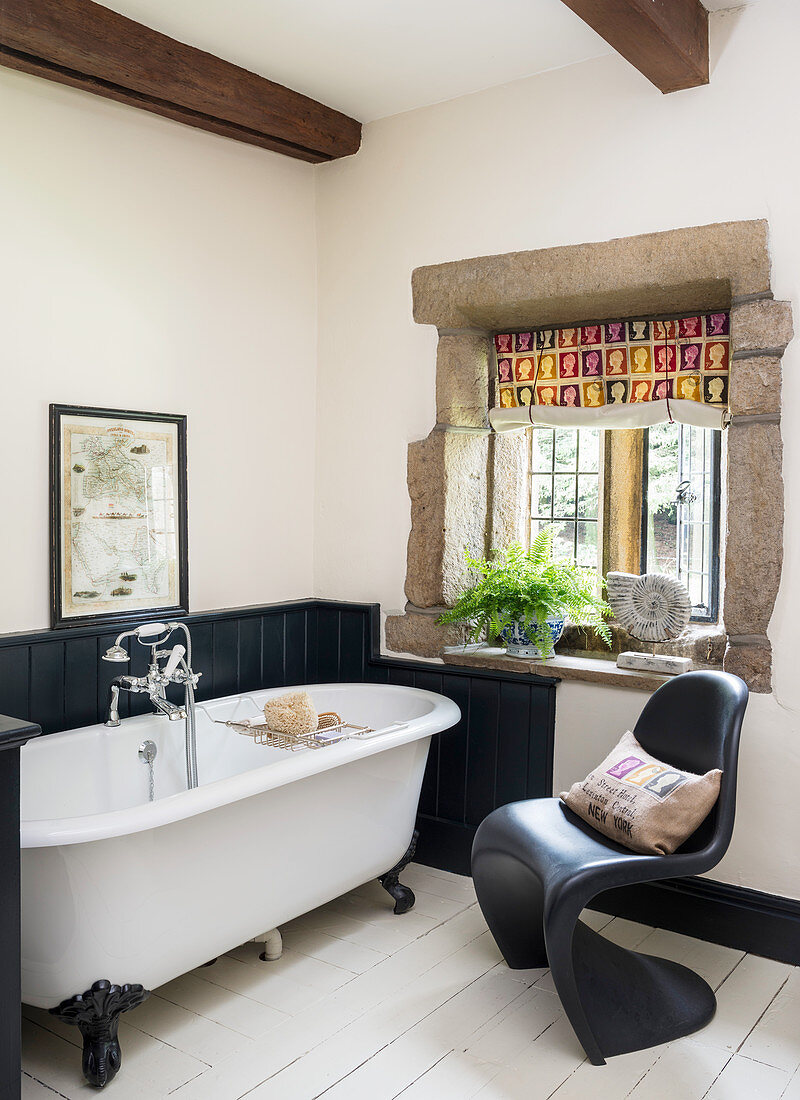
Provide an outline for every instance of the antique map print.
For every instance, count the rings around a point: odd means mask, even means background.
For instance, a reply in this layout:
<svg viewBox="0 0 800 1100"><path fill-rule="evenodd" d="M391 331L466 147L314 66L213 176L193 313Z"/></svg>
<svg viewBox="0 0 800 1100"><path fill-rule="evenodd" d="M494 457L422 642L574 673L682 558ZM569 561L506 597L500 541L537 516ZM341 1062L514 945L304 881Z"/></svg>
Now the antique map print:
<svg viewBox="0 0 800 1100"><path fill-rule="evenodd" d="M62 420L62 560L65 566L62 587L62 613L65 617L149 608L176 606L178 602L178 557L175 488L177 481L177 431L174 425L137 420L100 420L87 416L64 416Z"/></svg>

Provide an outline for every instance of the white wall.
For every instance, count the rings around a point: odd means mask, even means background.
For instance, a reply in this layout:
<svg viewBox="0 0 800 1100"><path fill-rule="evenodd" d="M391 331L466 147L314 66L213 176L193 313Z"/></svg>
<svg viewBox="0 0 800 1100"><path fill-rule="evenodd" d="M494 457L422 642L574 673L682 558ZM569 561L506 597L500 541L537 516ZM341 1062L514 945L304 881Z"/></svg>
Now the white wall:
<svg viewBox="0 0 800 1100"><path fill-rule="evenodd" d="M0 632L48 627L47 423L50 401L188 414L190 583L192 611L310 595L312 588L314 430L293 432L277 411L298 401L314 415L316 356L316 256L313 167L208 134L36 78L0 69L0 208L3 212L0 246L0 377L2 381L0 591Z"/></svg>
<svg viewBox="0 0 800 1100"><path fill-rule="evenodd" d="M713 18L715 65L710 86L664 97L619 58L611 56L368 125L359 155L318 168L319 288L318 436L315 576L318 595L381 601L385 609L402 607L409 506L405 480L407 442L425 436L434 423L435 332L411 321L410 275L415 266L479 255L567 244L731 219L769 218L775 295L792 300L800 327L800 205L796 198L800 157L791 122L800 114L800 87L796 75L800 45L800 12L794 0L765 0L753 8ZM775 696L751 698L743 745L738 822L732 849L714 877L800 898L800 851L792 839L800 834L800 722L796 692L796 617L800 611L800 432L785 429L786 526L784 581L770 632L776 652ZM558 689L556 775L559 786L580 776L633 720L644 702L641 694L565 683ZM795 343L785 355L784 424L800 419L799 350Z"/></svg>

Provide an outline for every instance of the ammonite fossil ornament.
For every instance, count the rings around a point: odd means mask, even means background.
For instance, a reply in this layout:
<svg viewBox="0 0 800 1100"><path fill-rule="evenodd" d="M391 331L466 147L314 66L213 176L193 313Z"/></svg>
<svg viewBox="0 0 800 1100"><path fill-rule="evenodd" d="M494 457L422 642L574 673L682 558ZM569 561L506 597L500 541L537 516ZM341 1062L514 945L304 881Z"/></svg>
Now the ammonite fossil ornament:
<svg viewBox="0 0 800 1100"><path fill-rule="evenodd" d="M621 625L635 638L652 643L667 641L680 635L690 621L691 603L687 588L674 577L659 573L649 573L638 575L611 571L607 576L608 601Z"/></svg>

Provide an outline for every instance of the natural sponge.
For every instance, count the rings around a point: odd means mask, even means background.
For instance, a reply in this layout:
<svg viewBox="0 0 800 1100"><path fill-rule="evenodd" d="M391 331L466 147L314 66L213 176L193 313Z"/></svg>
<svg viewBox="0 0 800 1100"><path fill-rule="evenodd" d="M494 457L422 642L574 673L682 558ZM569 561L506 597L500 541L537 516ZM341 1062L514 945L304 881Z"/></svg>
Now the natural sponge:
<svg viewBox="0 0 800 1100"><path fill-rule="evenodd" d="M311 698L307 692L296 692L286 694L267 700L263 709L266 722L271 730L293 736L298 736L310 733L318 728L318 716Z"/></svg>

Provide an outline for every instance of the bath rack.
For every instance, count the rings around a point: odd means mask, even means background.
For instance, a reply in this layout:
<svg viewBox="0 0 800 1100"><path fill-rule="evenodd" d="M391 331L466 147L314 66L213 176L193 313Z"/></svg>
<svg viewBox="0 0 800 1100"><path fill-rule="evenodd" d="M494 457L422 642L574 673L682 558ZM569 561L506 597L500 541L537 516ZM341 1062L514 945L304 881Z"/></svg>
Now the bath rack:
<svg viewBox="0 0 800 1100"><path fill-rule="evenodd" d="M222 724L242 735L251 737L255 743L295 751L303 748L320 749L353 737L357 737L376 732L370 727L357 725L343 721L334 711L318 715L318 729L305 734L291 734L273 730L264 723L258 723L253 720L245 721L215 720L217 724Z"/></svg>

